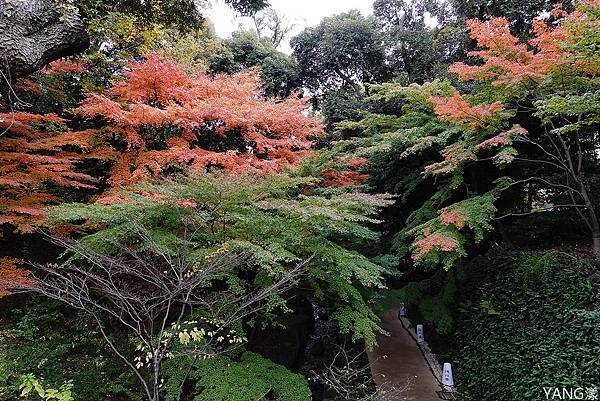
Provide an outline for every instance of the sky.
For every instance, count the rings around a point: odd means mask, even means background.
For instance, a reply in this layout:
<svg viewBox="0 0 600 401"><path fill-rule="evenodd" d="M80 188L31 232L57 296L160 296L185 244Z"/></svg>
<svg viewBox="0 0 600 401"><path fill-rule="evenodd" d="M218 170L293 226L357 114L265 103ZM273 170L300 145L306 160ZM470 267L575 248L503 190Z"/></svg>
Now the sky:
<svg viewBox="0 0 600 401"><path fill-rule="evenodd" d="M357 9L365 15L371 14L373 0L270 0L271 7L277 11L293 24L294 28L288 36L286 42L281 45L280 50L290 54L291 50L289 46L289 39L304 29L305 27L317 25L323 18L329 16L353 9ZM223 0L210 0L211 6L205 14L214 24L217 35L226 39L233 32L239 29L241 24L242 27L249 28L253 26L250 18L237 17L230 7L226 6Z"/></svg>

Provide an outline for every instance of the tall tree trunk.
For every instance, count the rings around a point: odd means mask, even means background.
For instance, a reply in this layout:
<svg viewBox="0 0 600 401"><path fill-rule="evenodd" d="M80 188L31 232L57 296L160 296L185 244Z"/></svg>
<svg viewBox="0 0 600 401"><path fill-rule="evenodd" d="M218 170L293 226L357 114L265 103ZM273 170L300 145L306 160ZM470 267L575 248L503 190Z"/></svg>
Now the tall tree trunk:
<svg viewBox="0 0 600 401"><path fill-rule="evenodd" d="M579 183L581 196L583 197L589 218L588 218L592 236L593 251L595 258L600 259L600 224L593 204L588 193L585 183L581 178L582 177L577 177L578 183Z"/></svg>
<svg viewBox="0 0 600 401"><path fill-rule="evenodd" d="M64 1L52 0L0 0L0 69L5 73L9 73L13 79L27 75L38 70L50 62L82 51L89 46L88 34L76 8Z"/></svg>
<svg viewBox="0 0 600 401"><path fill-rule="evenodd" d="M362 89L361 85L354 81L351 77L344 73L339 69L335 69L335 71L342 80L343 80L352 87L357 97L360 98L362 95Z"/></svg>

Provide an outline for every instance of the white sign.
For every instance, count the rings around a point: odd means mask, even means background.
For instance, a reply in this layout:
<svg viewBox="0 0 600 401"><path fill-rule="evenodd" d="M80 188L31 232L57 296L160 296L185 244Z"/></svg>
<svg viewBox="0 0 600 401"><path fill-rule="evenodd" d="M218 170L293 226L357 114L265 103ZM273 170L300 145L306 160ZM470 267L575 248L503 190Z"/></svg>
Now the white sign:
<svg viewBox="0 0 600 401"><path fill-rule="evenodd" d="M452 370L452 367L450 363L444 363L443 368L442 380L442 384L446 386L452 387L454 386Z"/></svg>
<svg viewBox="0 0 600 401"><path fill-rule="evenodd" d="M417 342L420 343L424 342L424 331L423 326L422 324L418 324L416 327Z"/></svg>
<svg viewBox="0 0 600 401"><path fill-rule="evenodd" d="M401 304L399 308L398 317L405 317L406 315L406 308L404 304Z"/></svg>

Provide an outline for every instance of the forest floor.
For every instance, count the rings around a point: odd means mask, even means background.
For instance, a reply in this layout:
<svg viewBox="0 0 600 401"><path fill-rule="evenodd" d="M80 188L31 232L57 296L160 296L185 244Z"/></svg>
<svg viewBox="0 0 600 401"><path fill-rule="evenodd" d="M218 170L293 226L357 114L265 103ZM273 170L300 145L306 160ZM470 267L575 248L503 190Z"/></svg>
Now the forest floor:
<svg viewBox="0 0 600 401"><path fill-rule="evenodd" d="M403 327L397 316L397 309L393 309L384 314L381 318L381 326L388 332L389 336L381 335L377 336L378 347L368 352L369 361L373 378L380 394L384 395L386 401L436 401L440 400L436 392L440 390L440 385L431 371L422 353L412 337Z"/></svg>

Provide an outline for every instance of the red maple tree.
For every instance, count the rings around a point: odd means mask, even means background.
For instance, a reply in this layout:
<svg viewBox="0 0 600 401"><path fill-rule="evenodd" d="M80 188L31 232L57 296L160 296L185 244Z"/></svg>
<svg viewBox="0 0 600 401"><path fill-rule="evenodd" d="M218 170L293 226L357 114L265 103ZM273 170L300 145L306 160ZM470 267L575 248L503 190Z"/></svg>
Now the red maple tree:
<svg viewBox="0 0 600 401"><path fill-rule="evenodd" d="M259 71L253 70L232 75L187 75L174 63L152 54L143 62L131 62L125 80L109 89L107 95L89 94L75 113L87 119L101 119L105 124L95 133L114 153L115 164L110 173L109 184L113 186L135 183L145 178L163 176L174 170L204 170L215 167L238 173L253 172L261 174L280 171L285 166L294 166L309 153L312 146L311 138L322 134L322 125L306 114L308 99L301 99L296 93L285 99L267 99L261 95Z"/></svg>
<svg viewBox="0 0 600 401"><path fill-rule="evenodd" d="M587 7L600 8L600 0L586 0L581 2L580 7L570 14L565 13L558 5L550 15L561 23L551 25L542 18L535 19L533 23L534 29L534 37L528 41L522 41L510 33L508 20L504 18L492 18L486 21L470 20L467 23L471 36L483 50L472 51L468 55L481 58L484 62L480 65L469 65L459 62L452 65L449 71L457 74L461 80L481 80L492 81L494 85L507 87L528 82L538 83L546 76L555 71L575 68L590 74L600 74L600 68L596 59L580 54L576 46L570 46L600 28L600 21L590 18L590 14L583 11Z"/></svg>
<svg viewBox="0 0 600 401"><path fill-rule="evenodd" d="M29 278L30 271L20 268L23 261L14 258L6 257L0 257L0 298L10 294L10 290L18 287L21 288L34 285L35 281Z"/></svg>
<svg viewBox="0 0 600 401"><path fill-rule="evenodd" d="M78 165L91 160L104 160L112 163L106 181L112 187L131 184L150 177L163 177L169 174L216 168L238 173L251 172L261 174L280 171L286 166L294 166L309 153L312 145L310 138L323 133L321 124L306 114L308 99L302 99L296 94L284 99L267 99L261 94L259 72L253 70L233 75L187 75L174 63L151 53L143 62L132 61L120 81L103 94L89 93L72 114L88 123L87 130L69 130L70 121L53 114L41 115L19 112L0 114L0 132L4 131L0 143L0 225L8 223L25 233L33 229L32 223L43 219L47 206L61 201L57 187L94 189L96 179L81 172ZM84 69L77 63L59 62L44 70L43 74L81 73ZM29 81L21 84L36 90L35 82Z"/></svg>
<svg viewBox="0 0 600 401"><path fill-rule="evenodd" d="M60 200L58 192L51 187L94 188L94 178L86 174L77 171L76 165L84 156L80 151L76 151L77 142L66 130L65 120L53 114L39 115L20 112L0 114L0 130L5 131L0 140L0 225L8 223L22 232L31 232L33 228L32 223L45 215L44 206L56 203Z"/></svg>

